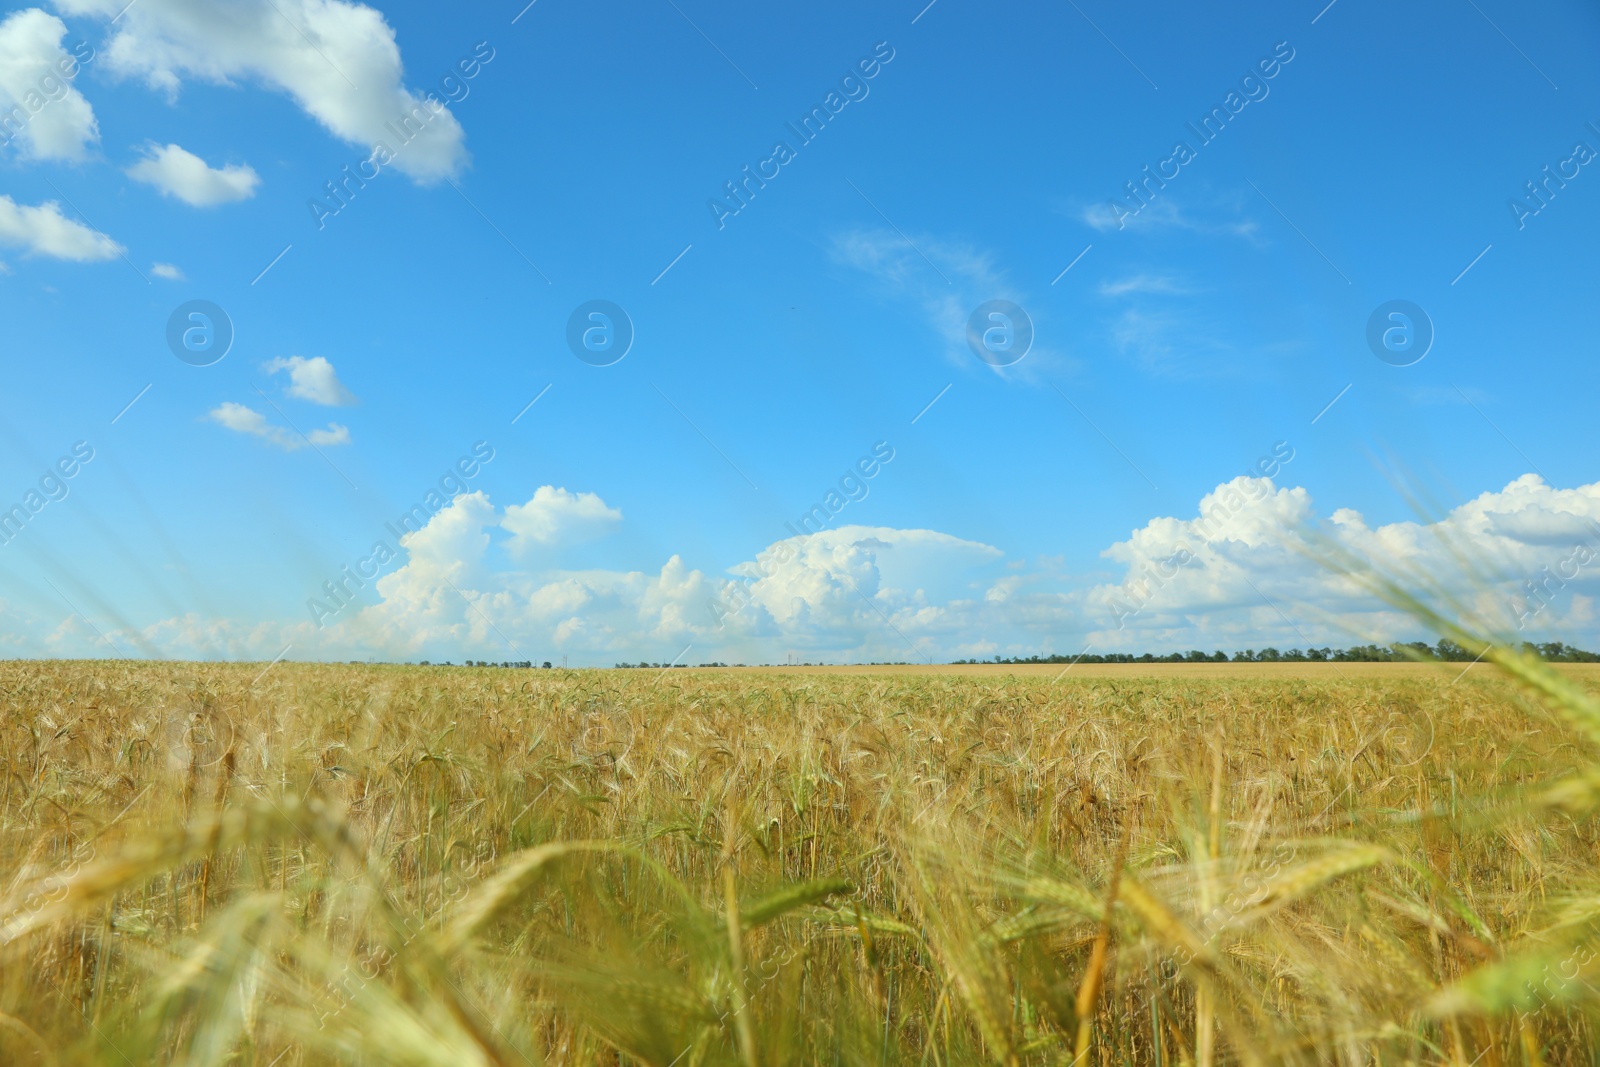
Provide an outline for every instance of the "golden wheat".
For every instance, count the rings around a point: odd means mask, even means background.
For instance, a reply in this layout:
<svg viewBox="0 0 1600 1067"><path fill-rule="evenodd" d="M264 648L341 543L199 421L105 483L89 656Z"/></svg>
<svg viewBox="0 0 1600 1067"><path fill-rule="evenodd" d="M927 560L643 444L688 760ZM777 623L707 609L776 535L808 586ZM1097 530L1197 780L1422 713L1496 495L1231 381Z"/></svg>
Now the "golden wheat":
<svg viewBox="0 0 1600 1067"><path fill-rule="evenodd" d="M1600 991L1600 885L1592 811L1600 801L1596 672L1555 668L1490 648L1509 680L1416 667L1299 673L975 670L968 672L567 671L278 664L260 678L261 666L109 663L0 664L0 1062L24 1064L729 1064L832 1063L1177 1065L1234 1062L1590 1063Z"/></svg>

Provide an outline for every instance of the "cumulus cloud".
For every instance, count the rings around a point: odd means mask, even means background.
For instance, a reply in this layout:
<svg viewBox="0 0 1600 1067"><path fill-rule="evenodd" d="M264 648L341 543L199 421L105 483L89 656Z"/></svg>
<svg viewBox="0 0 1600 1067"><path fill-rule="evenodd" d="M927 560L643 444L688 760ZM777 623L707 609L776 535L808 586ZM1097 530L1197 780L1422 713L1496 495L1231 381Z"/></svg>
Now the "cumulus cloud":
<svg viewBox="0 0 1600 1067"><path fill-rule="evenodd" d="M852 526L786 538L725 569L700 570L674 554L653 570L506 568L491 551L492 537L540 512L529 504L499 510L483 491L459 494L419 529L400 538L393 568L361 588L369 603L350 605L319 629L311 617L239 624L183 617L107 636L124 648L158 648L163 655L212 655L215 647L268 660L292 642L297 654L313 658L550 659L602 665L618 661L781 662L791 650L824 661L928 661L1039 653L1171 651L1336 645L1426 637L1419 625L1373 598L1357 583L1317 562L1333 549L1415 569L1517 638L1595 646L1600 637L1600 484L1558 490L1532 474L1464 503L1440 518L1373 525L1351 508L1320 512L1308 491L1245 475L1207 492L1192 515L1155 517L1103 551L1110 578L1065 573L1058 560L1008 561L999 548L934 530ZM214 417L245 433L271 438L279 432L249 408L225 404ZM31 635L7 633L25 620L7 605L0 649L33 649ZM554 515L569 516L587 494L550 489ZM1474 576L1455 565L1462 545L1488 563ZM81 654L97 654L88 635L73 631L60 636ZM50 634L65 616L26 622L33 633ZM321 572L302 576L309 597L320 598ZM560 539L564 518L537 530Z"/></svg>
<svg viewBox="0 0 1600 1067"><path fill-rule="evenodd" d="M144 158L126 170L128 175L138 181L154 186L165 196L173 197L193 206L206 207L247 199L254 195L260 177L247 165L232 165L213 169L204 160L175 144L147 145Z"/></svg>
<svg viewBox="0 0 1600 1067"><path fill-rule="evenodd" d="M151 268L151 273L155 276L165 280L178 281L186 280L182 270L175 265L162 262L155 262Z"/></svg>
<svg viewBox="0 0 1600 1067"><path fill-rule="evenodd" d="M488 530L496 523L495 509L483 491L458 494L419 530L405 534L400 542L408 554L407 564L378 581L378 588L385 601L411 612L430 611L440 606L441 586L455 582L471 584L482 578L481 563L490 542Z"/></svg>
<svg viewBox="0 0 1600 1067"><path fill-rule="evenodd" d="M224 85L240 80L253 81L283 92L340 140L365 152L380 141L397 154L392 165L418 182L430 183L455 174L465 161L462 127L446 107L435 111L420 93L404 87L402 62L394 31L375 8L342 0L244 0L223 5L200 0L143 0L126 8L106 49L106 64L116 72L141 78L150 86L175 97L187 77ZM124 0L58 0L58 6L69 14L114 18L125 7ZM414 114L421 131L402 147L389 125Z"/></svg>
<svg viewBox="0 0 1600 1067"><path fill-rule="evenodd" d="M312 429L307 436L308 443L314 446L322 446L348 444L351 440L348 428L340 424L330 423L326 429Z"/></svg>
<svg viewBox="0 0 1600 1067"><path fill-rule="evenodd" d="M350 629L411 656L468 637L490 647L522 650L516 658L548 658L552 646L598 663L610 658L759 660L783 657L780 649L799 648L851 658L915 660L943 655L942 640L971 621L968 603L937 586L952 576L985 572L1001 555L998 549L933 531L851 526L788 539L731 568L729 578L708 575L673 555L655 572L594 570L490 572L485 565L486 536L495 525L510 528L516 521L497 515L480 492L458 497L422 531L402 539L411 559L377 584L383 601L347 621Z"/></svg>
<svg viewBox="0 0 1600 1067"><path fill-rule="evenodd" d="M643 658L666 661L682 655L685 661L782 659L782 649L797 648L849 658L917 660L941 655L943 638L973 621L941 584L953 576L986 574L1002 554L989 546L930 531L848 526L779 542L721 576L706 574L673 554L656 570L499 569L488 552L495 528L525 530L516 537L565 539L578 528L608 525L621 517L592 494L548 488L528 503L498 510L482 491L459 494L432 516L426 526L399 539L404 562L371 585L378 602L343 612L304 644L331 656L374 655L402 658L466 658L553 659L569 653L577 663L602 663ZM958 583L958 597L982 591L982 581Z"/></svg>
<svg viewBox="0 0 1600 1067"><path fill-rule="evenodd" d="M740 611L754 616L757 628L769 619L783 629L801 622L827 620L870 624L886 604L901 605L927 600L926 584L1002 557L998 548L929 530L904 530L882 527L845 526L817 533L789 538L768 547L752 561L731 568L748 592L751 607Z"/></svg>
<svg viewBox="0 0 1600 1067"><path fill-rule="evenodd" d="M272 428L264 415L243 405L233 402L224 402L209 413L208 417L219 424L233 431L257 436L270 437Z"/></svg>
<svg viewBox="0 0 1600 1067"><path fill-rule="evenodd" d="M0 194L0 243L22 248L32 254L79 262L107 261L123 254L124 248L108 236L63 215L58 203L50 200L36 206L19 205L8 196Z"/></svg>
<svg viewBox="0 0 1600 1067"><path fill-rule="evenodd" d="M80 68L80 60L61 46L67 30L62 20L34 7L12 14L0 24L0 108L0 134L7 142L14 136L24 155L39 160L82 160L99 140L98 125L91 105L71 83Z"/></svg>
<svg viewBox="0 0 1600 1067"><path fill-rule="evenodd" d="M1356 581L1318 562L1338 553L1423 575L1438 592L1456 598L1490 626L1531 636L1582 624L1600 585L1600 484L1557 490L1532 473L1465 503L1434 522L1408 521L1372 527L1358 511L1339 507L1322 522L1304 488L1279 488L1266 478L1239 477L1203 497L1196 518L1157 517L1103 554L1125 568L1124 579L1088 589L1081 600L1100 648L1197 647L1270 638L1278 644L1340 644L1356 638L1389 641L1417 631L1404 617L1376 603ZM1475 562L1463 570L1462 554Z"/></svg>
<svg viewBox="0 0 1600 1067"><path fill-rule="evenodd" d="M1306 526L1314 518L1310 498L1304 489L1278 489L1270 479L1240 476L1203 497L1196 518L1157 517L1102 554L1125 569L1122 581L1091 587L1082 598L1087 620L1104 645L1114 642L1114 632L1136 628L1133 640L1149 640L1152 630L1192 627L1196 620L1219 620L1227 616L1250 625L1276 610L1263 589L1271 589L1278 598L1309 591L1291 587L1307 575L1318 581L1335 581L1307 558ZM1283 620L1274 620L1273 633L1283 629Z"/></svg>
<svg viewBox="0 0 1600 1067"><path fill-rule="evenodd" d="M611 651L615 637L630 642L654 628L641 615L641 604L650 579L634 572L550 572L539 575L491 572L484 563L492 529L503 520L482 490L458 495L434 515L423 529L400 539L408 557L401 567L376 581L380 601L339 624L345 629L400 655L437 655L437 650L491 649L504 658L546 658L556 635L591 652Z"/></svg>
<svg viewBox="0 0 1600 1067"><path fill-rule="evenodd" d="M333 422L323 429L313 429L303 437L291 429L270 423L263 414L244 405L233 402L224 402L207 414L210 420L235 432L257 437L289 452L309 445L318 447L349 444L350 435L347 427Z"/></svg>
<svg viewBox="0 0 1600 1067"><path fill-rule="evenodd" d="M272 359L263 366L267 373L289 372L290 385L286 391L289 396L326 406L347 406L355 404L357 400L338 378L333 365L323 357L293 357Z"/></svg>
<svg viewBox="0 0 1600 1067"><path fill-rule="evenodd" d="M606 532L622 519L622 513L607 504L593 492L572 493L565 489L546 485L538 488L526 504L507 506L501 525L513 535L507 543L508 550L519 556L541 547L556 547L594 538Z"/></svg>

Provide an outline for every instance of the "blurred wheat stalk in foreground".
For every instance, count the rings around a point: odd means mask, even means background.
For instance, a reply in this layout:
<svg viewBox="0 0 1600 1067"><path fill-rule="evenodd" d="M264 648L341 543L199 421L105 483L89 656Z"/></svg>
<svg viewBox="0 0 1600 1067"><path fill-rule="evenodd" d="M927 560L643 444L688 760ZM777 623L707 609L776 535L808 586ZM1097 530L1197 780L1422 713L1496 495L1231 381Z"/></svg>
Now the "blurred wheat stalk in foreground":
<svg viewBox="0 0 1600 1067"><path fill-rule="evenodd" d="M1596 801L1600 796L1600 713L1586 668L1561 669L1479 642L1504 681L1419 668L1330 669L1304 679L988 674L948 676L523 671L280 665L257 687L243 665L0 664L0 1064L732 1064L829 1063L1185 1065L1372 1061L1494 1065L1591 1063L1595 1044ZM1436 618L1446 637L1478 640Z"/></svg>

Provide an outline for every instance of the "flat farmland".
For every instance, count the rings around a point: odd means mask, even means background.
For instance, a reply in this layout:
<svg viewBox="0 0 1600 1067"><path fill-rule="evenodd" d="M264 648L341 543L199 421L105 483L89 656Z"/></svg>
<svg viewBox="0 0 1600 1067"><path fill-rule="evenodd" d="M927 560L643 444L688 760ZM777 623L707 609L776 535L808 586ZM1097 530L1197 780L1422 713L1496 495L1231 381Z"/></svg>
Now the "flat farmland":
<svg viewBox="0 0 1600 1067"><path fill-rule="evenodd" d="M11 1063L787 1064L792 1063L1202 1064L1352 1061L1588 1063L1593 1036L1595 799L1596 667L1360 663L792 668L581 671L295 664L0 664L0 1061Z"/></svg>
<svg viewBox="0 0 1600 1067"><path fill-rule="evenodd" d="M1064 680L1080 678L1143 680L1179 679L1282 680L1439 680L1443 685L1465 675L1484 677L1494 673L1493 667L1478 663L1447 663L1302 661L1296 662L1151 663L969 664L866 664L692 668L671 668L673 676L685 671L716 672L721 671L784 675L875 675L913 677L965 677L977 679L1016 678L1020 680ZM1553 669L1586 685L1600 685L1600 664L1552 664Z"/></svg>

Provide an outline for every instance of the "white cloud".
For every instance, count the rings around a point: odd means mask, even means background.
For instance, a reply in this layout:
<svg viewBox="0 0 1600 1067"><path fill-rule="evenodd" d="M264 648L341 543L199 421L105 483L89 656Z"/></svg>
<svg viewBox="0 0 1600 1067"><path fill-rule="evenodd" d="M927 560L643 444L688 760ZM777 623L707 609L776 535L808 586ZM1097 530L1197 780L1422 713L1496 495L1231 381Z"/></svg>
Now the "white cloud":
<svg viewBox="0 0 1600 1067"><path fill-rule="evenodd" d="M327 446L348 444L351 440L348 428L342 424L330 423L328 427L323 429L312 429L307 435L307 439L312 446Z"/></svg>
<svg viewBox="0 0 1600 1067"><path fill-rule="evenodd" d="M247 199L253 196L259 181L257 173L248 165L232 165L213 169L204 160L175 144L159 146L153 144L146 147L145 158L127 169L126 173L136 180L153 186L166 196L173 197L193 206L206 207Z"/></svg>
<svg viewBox="0 0 1600 1067"><path fill-rule="evenodd" d="M1463 504L1434 522L1410 521L1372 527L1355 510L1336 509L1322 521L1308 491L1245 476L1207 492L1193 517L1155 517L1103 552L1116 577L1091 581L1061 573L1060 560L1010 561L995 547L937 531L852 526L777 541L719 575L693 568L675 553L653 570L501 569L489 549L494 530L517 526L480 491L460 494L439 509L421 530L402 536L392 568L362 589L366 602L338 611L323 630L306 618L244 624L180 617L138 629L107 630L116 645L168 656L250 655L268 660L290 643L307 658L550 659L602 665L618 661L781 662L792 651L823 662L910 661L1048 653L1169 651L1343 645L1427 637L1419 624L1374 599L1357 582L1318 563L1328 544L1361 557L1409 566L1517 638L1600 645L1600 484L1558 490L1531 474ZM104 655L95 635L64 625L62 613L36 620L6 604L0 652ZM247 407L224 405L212 417L241 431L270 439L280 431ZM1454 560L1462 545L1494 569L1471 577ZM327 574L310 572L294 576L314 598ZM562 517L589 494L563 492Z"/></svg>
<svg viewBox="0 0 1600 1067"><path fill-rule="evenodd" d="M18 205L8 196L0 194L0 243L20 247L33 254L79 262L103 261L115 258L124 252L124 248L108 236L63 215L58 203L47 201L37 206Z"/></svg>
<svg viewBox="0 0 1600 1067"><path fill-rule="evenodd" d="M15 136L25 155L40 160L81 160L87 157L89 147L98 143L99 131L92 107L71 82L81 68L80 61L60 45L68 29L60 19L34 7L13 14L0 23L0 106L0 140Z"/></svg>
<svg viewBox="0 0 1600 1067"><path fill-rule="evenodd" d="M439 591L438 586L444 580L471 582L482 577L478 572L489 541L488 528L496 524L495 510L482 490L458 495L431 517L422 529L404 535L400 542L409 555L408 563L378 581L378 586L385 599L399 604L432 603Z"/></svg>
<svg viewBox="0 0 1600 1067"><path fill-rule="evenodd" d="M381 141L397 154L392 165L418 182L431 183L455 174L465 162L462 128L446 107L435 111L422 94L404 87L401 54L393 31L380 12L366 5L336 0L247 0L222 5L203 0L143 0L126 8L106 49L108 67L117 72L143 78L148 85L175 97L186 77L223 85L249 79L286 93L337 138L365 153ZM57 0L66 13L111 18L124 8L125 0ZM398 126L410 117L415 136L404 144L388 124Z"/></svg>
<svg viewBox="0 0 1600 1067"><path fill-rule="evenodd" d="M291 451L310 445L319 447L347 444L351 441L348 427L332 422L325 429L313 429L303 437L291 429L270 423L262 413L236 402L224 402L207 414L209 419L235 432L258 437L277 447Z"/></svg>
<svg viewBox="0 0 1600 1067"><path fill-rule="evenodd" d="M185 280L185 276L182 270L175 265L162 262L155 262L151 268L151 273L155 276L166 280L177 281Z"/></svg>
<svg viewBox="0 0 1600 1067"><path fill-rule="evenodd" d="M1383 642L1418 633L1418 627L1372 599L1356 581L1317 562L1337 551L1419 575L1440 594L1458 599L1491 627L1534 634L1582 622L1589 600L1600 588L1600 483L1558 491L1531 474L1459 506L1436 522L1407 521L1371 528L1357 511L1338 508L1321 524L1306 490L1278 488L1268 479L1239 477L1204 497L1195 519L1157 518L1104 552L1127 569L1123 581L1089 588L1082 600L1098 648L1140 649L1268 639L1280 645L1345 644L1354 636ZM1462 555L1476 562L1463 569ZM1587 565L1581 546L1590 546Z"/></svg>
<svg viewBox="0 0 1600 1067"><path fill-rule="evenodd" d="M325 357L292 357L271 359L264 366L266 373L288 370L290 380L287 395L325 406L350 406L358 401L339 380L332 364Z"/></svg>
<svg viewBox="0 0 1600 1067"><path fill-rule="evenodd" d="M209 418L232 431L265 437L269 437L273 429L262 414L243 405L233 402L224 402L208 414Z"/></svg>
<svg viewBox="0 0 1600 1067"><path fill-rule="evenodd" d="M622 519L622 512L610 507L597 495L591 492L573 493L565 489L546 485L538 488L527 504L507 506L501 525L513 535L506 547L515 555L524 555L536 548L566 545L600 536Z"/></svg>
<svg viewBox="0 0 1600 1067"><path fill-rule="evenodd" d="M994 547L927 530L903 530L881 527L845 526L815 534L789 538L768 547L753 561L732 568L733 573L755 580L748 586L753 603L779 623L830 608L852 618L861 610L870 610L872 598L898 588L915 587L936 579L947 568L958 570L1000 558L1002 553Z"/></svg>
<svg viewBox="0 0 1600 1067"><path fill-rule="evenodd" d="M552 492L499 514L482 491L459 495L433 515L423 530L403 535L404 563L375 582L379 603L344 613L311 643L339 656L351 646L391 657L553 659L570 652L575 662L602 663L643 658L665 661L682 654L688 662L781 659L788 647L845 659L909 659L938 656L944 639L968 624L972 615L940 587L982 589L960 576L991 570L1001 555L995 548L932 531L850 526L780 542L733 569L741 578L710 577L672 554L657 572L598 570L499 571L489 567L489 537L494 528L534 527L522 537L569 535L573 514L608 524L615 513L590 493Z"/></svg>

